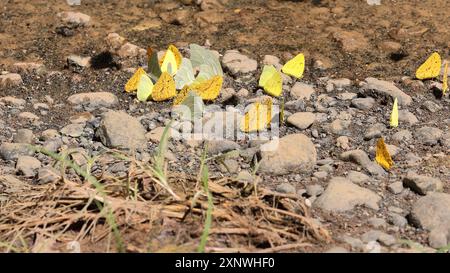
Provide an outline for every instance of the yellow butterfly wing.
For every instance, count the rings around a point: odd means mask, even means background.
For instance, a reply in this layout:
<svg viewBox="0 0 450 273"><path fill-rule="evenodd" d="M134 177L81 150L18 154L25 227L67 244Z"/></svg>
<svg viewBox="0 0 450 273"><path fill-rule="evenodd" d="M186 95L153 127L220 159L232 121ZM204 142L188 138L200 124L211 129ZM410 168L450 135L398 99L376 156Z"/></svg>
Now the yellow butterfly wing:
<svg viewBox="0 0 450 273"><path fill-rule="evenodd" d="M259 86L263 88L271 77L277 72L276 68L272 65L265 65L263 69L262 73L259 80Z"/></svg>
<svg viewBox="0 0 450 273"><path fill-rule="evenodd" d="M145 74L143 75L142 75L137 87L137 96L138 100L143 102L147 101L150 96L151 96L154 85L150 78Z"/></svg>
<svg viewBox="0 0 450 273"><path fill-rule="evenodd" d="M171 75L175 75L178 69L178 66L176 60L175 55L171 50L167 50L162 60L163 60L162 64L161 65L161 71L164 72L170 73ZM169 72L169 68L170 66L170 70Z"/></svg>
<svg viewBox="0 0 450 273"><path fill-rule="evenodd" d="M276 70L275 67L271 66L264 66L263 71L260 77L259 84L259 86L264 88L265 92L273 96L277 97L281 95L282 91L282 82L283 84L281 73Z"/></svg>
<svg viewBox="0 0 450 273"><path fill-rule="evenodd" d="M384 138L380 138L377 143L376 150L376 162L385 169L388 170L394 165L394 163L387 149L387 147L383 139Z"/></svg>
<svg viewBox="0 0 450 273"><path fill-rule="evenodd" d="M443 95L445 95L448 89L448 62L445 63L445 64L443 76L443 88L442 86Z"/></svg>
<svg viewBox="0 0 450 273"><path fill-rule="evenodd" d="M176 92L175 83L171 75L166 72L163 72L153 88L152 95L153 100L156 101L162 101L170 99L176 96Z"/></svg>
<svg viewBox="0 0 450 273"><path fill-rule="evenodd" d="M441 59L440 55L436 52L435 52L417 69L416 74L416 78L419 79L428 79L438 77L440 73L441 67Z"/></svg>
<svg viewBox="0 0 450 273"><path fill-rule="evenodd" d="M249 110L244 116L241 121L240 126L240 130L247 133L262 131L269 127L271 122L272 112L272 100L270 99L261 103L257 102L252 105Z"/></svg>
<svg viewBox="0 0 450 273"><path fill-rule="evenodd" d="M138 85L142 75L146 75L146 73L142 68L138 68L134 74L128 81L125 86L125 91L127 92L131 92L137 90Z"/></svg>
<svg viewBox="0 0 450 273"><path fill-rule="evenodd" d="M394 128L398 127L398 102L397 98L395 98L392 111L391 113L390 122L390 126Z"/></svg>
<svg viewBox="0 0 450 273"><path fill-rule="evenodd" d="M215 76L207 80L197 83L193 83L189 88L193 90L204 100L210 101L216 99L219 95L222 87L223 81L223 77L221 76Z"/></svg>
<svg viewBox="0 0 450 273"><path fill-rule="evenodd" d="M282 72L290 76L292 76L296 78L301 78L303 75L305 68L305 59L304 55L301 53L295 57L287 62L282 68Z"/></svg>
<svg viewBox="0 0 450 273"><path fill-rule="evenodd" d="M189 86L185 86L178 94L175 98L173 102L173 105L178 105L182 103L185 100L189 93L189 91L191 91Z"/></svg>

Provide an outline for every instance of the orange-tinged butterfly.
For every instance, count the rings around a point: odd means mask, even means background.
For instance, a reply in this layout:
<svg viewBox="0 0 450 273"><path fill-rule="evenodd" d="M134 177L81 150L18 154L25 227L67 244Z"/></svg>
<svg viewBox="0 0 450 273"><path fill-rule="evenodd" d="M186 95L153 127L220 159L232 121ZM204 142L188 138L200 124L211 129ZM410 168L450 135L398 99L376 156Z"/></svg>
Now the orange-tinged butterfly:
<svg viewBox="0 0 450 273"><path fill-rule="evenodd" d="M271 122L272 116L272 99L269 98L262 102L257 102L252 105L249 110L242 118L240 125L240 130L247 133L262 131L269 127Z"/></svg>
<svg viewBox="0 0 450 273"><path fill-rule="evenodd" d="M448 62L445 63L445 64L443 76L443 88L442 86L443 95L445 95L448 90Z"/></svg>
<svg viewBox="0 0 450 273"><path fill-rule="evenodd" d="M213 76L212 78L199 82L194 82L194 83L190 85L190 89L196 92L203 100L207 100L208 101L216 99L219 95L222 87L223 81L223 77L221 76Z"/></svg>
<svg viewBox="0 0 450 273"><path fill-rule="evenodd" d="M185 100L189 93L191 91L189 86L184 86L183 88L178 94L175 98L173 102L173 105L178 105L182 103Z"/></svg>
<svg viewBox="0 0 450 273"><path fill-rule="evenodd" d="M170 99L176 96L176 92L175 83L171 75L166 72L163 72L158 80L154 86L152 92L152 97L154 101L162 101Z"/></svg>
<svg viewBox="0 0 450 273"><path fill-rule="evenodd" d="M132 92L136 90L137 90L138 84L141 78L141 76L146 74L146 72L141 67L139 68L138 68L134 74L128 81L125 86L125 91L128 92Z"/></svg>
<svg viewBox="0 0 450 273"><path fill-rule="evenodd" d="M386 145L383 138L380 138L377 143L376 150L376 162L385 169L388 170L394 165L394 163L389 153Z"/></svg>
<svg viewBox="0 0 450 273"><path fill-rule="evenodd" d="M426 79L435 78L439 76L441 68L441 59L440 55L436 52L434 52L417 70L416 73L416 78L419 79Z"/></svg>

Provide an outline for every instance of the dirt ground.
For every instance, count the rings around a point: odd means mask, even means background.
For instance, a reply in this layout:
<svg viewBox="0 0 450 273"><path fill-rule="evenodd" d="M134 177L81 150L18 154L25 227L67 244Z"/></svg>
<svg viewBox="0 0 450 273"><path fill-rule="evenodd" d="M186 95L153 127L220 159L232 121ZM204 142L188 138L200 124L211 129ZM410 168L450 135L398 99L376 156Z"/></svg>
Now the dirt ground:
<svg viewBox="0 0 450 273"><path fill-rule="evenodd" d="M210 44L211 48L222 53L230 49L236 49L261 63L265 55L279 56L283 63L299 52L304 52L306 59L306 70L302 82L315 84L323 88L318 81L321 77L350 79L355 84L348 90L357 92L359 82L369 77L392 81L414 98L412 109L419 108L421 99L435 99L431 93L425 93L425 88L416 87L401 78L407 76L413 78L416 68L434 51L439 51L443 59L450 59L450 38L448 2L444 0L400 1L382 1L381 6L369 6L366 1L338 0L334 1L240 0L222 1L221 10L202 11L197 5L186 5L176 1L154 1L144 0L126 1L82 0L82 5L70 7L64 0L0 0L0 71L9 69L12 64L19 62L43 63L48 71L56 71L52 76L22 75L24 83L20 88L0 88L0 97L11 95L33 101L45 101L45 96L50 95L60 107L53 110L51 114L42 117L43 125L38 130L57 129L69 123L68 119L77 111L64 106L67 97L75 93L94 91L107 91L118 95L120 103L115 109L129 109L136 104L133 97L123 91L123 87L130 75L122 69L87 69L76 73L68 69L66 59L68 55L94 56L108 49L104 38L110 33L118 33L132 43L144 48L150 47L162 50L172 43L182 47L191 43ZM364 223L368 217L367 212L357 209L346 215L319 212L313 216L323 222L333 238L341 234L359 235L370 229ZM180 251L179 247L171 250L171 243L189 241L192 235L183 227L173 228L174 223L167 221L155 230L148 226L134 228L140 232L125 234L125 239L141 247L128 247L128 251L141 251L151 235L142 235L142 230L150 230L161 237L179 235L165 246L154 246L151 251ZM442 152L439 147L426 147L418 145L414 151L429 158L420 169L444 181L444 191L448 192L450 185L450 160L448 155L437 159L430 155ZM91 15L93 25L73 29L72 35L66 36L60 33L61 22L56 13L71 10ZM387 196L382 210L369 216L383 217L389 213L388 207L394 205L408 211L419 196L413 196L400 200ZM425 244L427 240L426 231L413 229L391 231L398 237ZM312 246L284 250L293 251L319 252L340 244L317 240ZM441 121L449 118L448 111L440 111L436 115L421 111L423 124L437 124ZM317 158L337 157L339 153L332 142L323 142ZM295 180L294 176L287 175L278 177L262 177L262 183L271 188L283 182ZM346 48L338 34L344 31L360 35L346 45L357 49ZM169 103L138 105L134 112L147 106L155 112L168 107ZM86 244L86 251L105 251L107 241L96 244ZM186 13L176 22L164 20L165 15L181 10ZM23 127L14 115L10 115L7 122L13 130ZM334 176L345 175L349 170L348 166L336 166ZM12 138L14 131L6 131L1 134L0 141L6 141ZM356 142L354 146L369 150L373 143ZM313 64L320 60L327 69L316 69ZM144 30L135 28L144 22L151 27ZM359 125L355 124L351 127L354 132L363 132ZM282 135L296 131L291 128L284 128ZM403 171L393 171L393 178L403 175ZM144 60L140 60L129 67L136 67L144 64ZM167 225L172 233L160 235ZM198 169L196 164L192 169L190 175L195 175ZM449 104L447 99L441 103L448 110ZM186 251L193 251L193 246L187 243ZM386 115L379 111L375 117L381 118ZM380 189L375 185L367 185L373 189ZM239 83L232 83L238 91ZM389 178L381 182L386 186ZM300 182L301 187L309 182ZM397 161L404 159L403 153Z"/></svg>

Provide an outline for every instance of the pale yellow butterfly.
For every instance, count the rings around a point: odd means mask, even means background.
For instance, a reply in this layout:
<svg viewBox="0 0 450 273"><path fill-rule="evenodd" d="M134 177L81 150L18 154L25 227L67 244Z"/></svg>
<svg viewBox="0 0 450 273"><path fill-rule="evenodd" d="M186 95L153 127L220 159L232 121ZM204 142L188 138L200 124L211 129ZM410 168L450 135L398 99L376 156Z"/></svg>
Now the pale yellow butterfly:
<svg viewBox="0 0 450 273"><path fill-rule="evenodd" d="M301 53L295 57L287 62L282 68L282 72L290 76L292 76L296 78L301 78L303 75L305 68L305 59L304 55Z"/></svg>
<svg viewBox="0 0 450 273"><path fill-rule="evenodd" d="M438 77L441 69L441 59L440 55L436 52L435 52L417 69L416 74L416 78L419 79L427 79L434 78Z"/></svg>
<svg viewBox="0 0 450 273"><path fill-rule="evenodd" d="M398 127L398 102L397 98L395 98L392 111L391 113L390 122L390 126L394 128L397 127Z"/></svg>

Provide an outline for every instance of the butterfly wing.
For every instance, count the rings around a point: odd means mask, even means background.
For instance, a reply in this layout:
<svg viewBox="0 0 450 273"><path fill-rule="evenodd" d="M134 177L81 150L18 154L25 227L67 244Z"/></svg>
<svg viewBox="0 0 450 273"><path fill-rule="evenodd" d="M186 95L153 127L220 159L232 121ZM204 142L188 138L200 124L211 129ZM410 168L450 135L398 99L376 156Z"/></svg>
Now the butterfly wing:
<svg viewBox="0 0 450 273"><path fill-rule="evenodd" d="M131 78L128 81L125 86L125 91L128 92L132 92L136 90L137 90L138 84L141 78L141 76L146 74L144 70L142 68L138 68Z"/></svg>
<svg viewBox="0 0 450 273"><path fill-rule="evenodd" d="M183 58L182 61L181 65L177 73L174 78L176 85L176 89L181 89L191 84L195 81L195 77L193 67L191 62L189 59Z"/></svg>
<svg viewBox="0 0 450 273"><path fill-rule="evenodd" d="M443 76L443 85L442 90L444 95L445 95L448 89L448 62L445 63L445 64Z"/></svg>
<svg viewBox="0 0 450 273"><path fill-rule="evenodd" d="M156 82L159 78L160 77L162 72L161 73L160 63L159 65L157 54L150 48L147 49L148 67L148 71L149 75L154 82Z"/></svg>
<svg viewBox="0 0 450 273"><path fill-rule="evenodd" d="M138 100L143 102L149 100L147 99L151 96L154 85L150 78L145 74L144 73L141 77L137 87L137 96Z"/></svg>
<svg viewBox="0 0 450 273"><path fill-rule="evenodd" d="M390 122L390 126L394 128L398 127L398 102L397 98L395 98L392 111L391 113Z"/></svg>
<svg viewBox="0 0 450 273"><path fill-rule="evenodd" d="M194 68L196 67L200 68L200 72L202 70L200 66L205 65L209 66L212 71L210 74L214 75L223 76L223 71L219 60L215 54L211 51L203 47L196 44L191 44L190 47L190 55L191 53L190 59ZM205 70L205 68L202 69Z"/></svg>
<svg viewBox="0 0 450 273"><path fill-rule="evenodd" d="M277 72L276 68L272 65L265 65L262 72L258 83L260 87L264 88L264 87L270 78Z"/></svg>
<svg viewBox="0 0 450 273"><path fill-rule="evenodd" d="M276 70L275 70L269 78L268 78L263 87L266 93L267 93L273 96L278 97L281 95L282 91L282 82L283 84L281 73Z"/></svg>
<svg viewBox="0 0 450 273"><path fill-rule="evenodd" d="M162 101L170 99L176 96L176 93L175 82L170 74L166 72L163 72L153 88L152 95L153 100L158 101Z"/></svg>
<svg viewBox="0 0 450 273"><path fill-rule="evenodd" d="M380 138L377 143L376 152L376 162L385 169L388 170L392 167L394 163L388 151L385 143L383 139L384 138Z"/></svg>
<svg viewBox="0 0 450 273"><path fill-rule="evenodd" d="M440 55L436 52L435 52L417 69L416 74L416 78L421 80L426 79L434 78L439 76L440 71L441 67L441 59Z"/></svg>
<svg viewBox="0 0 450 273"><path fill-rule="evenodd" d="M198 83L196 82L189 87L196 92L204 100L210 101L216 99L219 95L222 87L223 81L223 77L221 76L215 76L210 79Z"/></svg>
<svg viewBox="0 0 450 273"><path fill-rule="evenodd" d="M177 73L178 67L175 55L171 50L167 50L162 60L163 60L162 64L161 65L161 70L162 72L166 72L173 76L174 75Z"/></svg>
<svg viewBox="0 0 450 273"><path fill-rule="evenodd" d="M296 78L301 78L303 75L305 67L305 60L304 55L301 53L295 57L287 62L282 68L282 72L290 76L292 76Z"/></svg>

